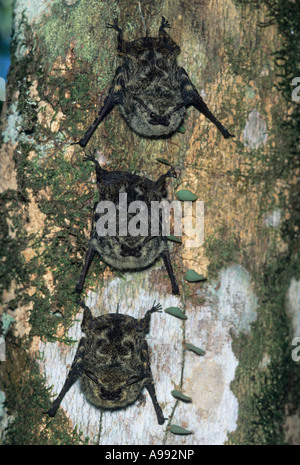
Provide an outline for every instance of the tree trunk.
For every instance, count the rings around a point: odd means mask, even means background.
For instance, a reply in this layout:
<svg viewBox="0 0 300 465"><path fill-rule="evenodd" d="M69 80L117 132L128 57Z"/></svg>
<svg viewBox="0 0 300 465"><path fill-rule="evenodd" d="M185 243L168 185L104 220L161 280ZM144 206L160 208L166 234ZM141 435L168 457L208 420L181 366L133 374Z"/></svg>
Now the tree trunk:
<svg viewBox="0 0 300 465"><path fill-rule="evenodd" d="M277 71L272 54L282 46L277 24L261 28L267 12L265 8L257 10L234 0L132 2L128 0L92 2L88 0L58 2L17 0L15 4L12 61L2 119L2 144L1 148L4 245L2 326L6 344L5 361L1 362L2 380L2 438L5 443L64 443L193 445L200 444L265 444L297 441L296 364L291 355L291 340L300 334L296 326L292 326L285 310L286 301L292 321L297 321L298 276L292 272L295 258L290 227L284 237L282 230L293 213L289 206L296 185L288 165L280 126L289 108L279 90L275 89ZM144 36L146 26L152 36L157 36L162 14L171 23L169 34L182 49L178 59L212 111L236 138L224 140L215 126L194 109L188 109L183 128L169 139L153 140L141 138L130 130L116 108L101 124L91 139L87 151L95 149L102 166L142 174L154 180L167 170L155 158L167 158L181 175L168 183L170 199L181 189L189 189L204 201L205 242L196 248L185 247L187 238L183 236L182 245L171 243L171 256L181 293L180 298L171 294L169 281L162 261L144 271L121 275L95 260L86 281L84 299L94 316L116 311L141 318L156 300L164 307L180 307L188 319L182 320L164 312L153 315L148 341L157 396L167 420L163 426L158 425L149 394L144 392L146 398L120 411L102 411L89 404L82 393L78 381L67 393L55 418L43 415L60 391L74 357L81 332L82 312L73 293L83 262L89 237L93 203L97 198L93 167L83 161L84 150L71 144L81 136L95 117L106 94L118 63L115 32L105 27L117 17L127 40ZM183 277L189 268L208 278L205 282L190 283ZM175 399L170 392L175 389L193 398L189 403ZM170 424L189 429L194 434L180 435L170 432ZM204 356L185 349L186 342L205 350Z"/></svg>

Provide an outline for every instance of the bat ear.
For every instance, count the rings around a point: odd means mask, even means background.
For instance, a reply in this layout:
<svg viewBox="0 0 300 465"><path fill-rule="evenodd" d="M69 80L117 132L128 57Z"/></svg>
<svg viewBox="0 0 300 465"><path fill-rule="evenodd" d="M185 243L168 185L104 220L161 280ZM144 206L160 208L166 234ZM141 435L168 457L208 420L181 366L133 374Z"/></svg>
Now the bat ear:
<svg viewBox="0 0 300 465"><path fill-rule="evenodd" d="M138 331L142 331L145 335L146 334L149 332L150 328L150 322L152 313L157 312L161 312L162 308L163 307L159 304L156 304L155 306L155 300L152 307L152 308L146 312L144 318L138 319L137 322L137 329Z"/></svg>

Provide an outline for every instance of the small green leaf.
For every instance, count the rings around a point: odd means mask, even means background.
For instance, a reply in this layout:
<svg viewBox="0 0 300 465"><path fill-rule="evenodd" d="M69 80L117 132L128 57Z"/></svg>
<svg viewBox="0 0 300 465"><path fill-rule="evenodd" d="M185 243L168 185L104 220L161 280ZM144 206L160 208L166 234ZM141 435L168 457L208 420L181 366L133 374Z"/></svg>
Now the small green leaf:
<svg viewBox="0 0 300 465"><path fill-rule="evenodd" d="M186 132L184 131L186 131L184 126L180 126L177 131L177 132L184 133Z"/></svg>
<svg viewBox="0 0 300 465"><path fill-rule="evenodd" d="M173 235L168 235L170 236L166 236L167 240L174 242L180 243L181 245L182 241L180 238L179 238Z"/></svg>
<svg viewBox="0 0 300 465"><path fill-rule="evenodd" d="M180 308L176 307L169 307L163 311L165 311L167 313L178 318L185 320L187 319L186 315L184 314Z"/></svg>
<svg viewBox="0 0 300 465"><path fill-rule="evenodd" d="M198 197L190 191L185 189L181 189L183 190L178 191L176 195L177 195L177 199L181 201L193 201L197 200Z"/></svg>
<svg viewBox="0 0 300 465"><path fill-rule="evenodd" d="M205 351L200 348L193 345L194 344L187 343L184 345L185 349L192 351L199 355L205 355Z"/></svg>
<svg viewBox="0 0 300 465"><path fill-rule="evenodd" d="M183 394L183 393L177 390L172 390L171 393L173 396L174 397L183 401L187 402L191 402L192 400L192 398Z"/></svg>
<svg viewBox="0 0 300 465"><path fill-rule="evenodd" d="M163 164L170 166L172 166L171 164L167 159L163 158L156 158L157 161Z"/></svg>
<svg viewBox="0 0 300 465"><path fill-rule="evenodd" d="M206 280L206 278L202 275L198 274L198 273L191 269L189 270L187 270L184 277L188 282L197 282Z"/></svg>
<svg viewBox="0 0 300 465"><path fill-rule="evenodd" d="M193 432L184 428L181 427L177 425L173 425L173 424L169 426L169 431L174 434L182 435L186 435L193 434Z"/></svg>

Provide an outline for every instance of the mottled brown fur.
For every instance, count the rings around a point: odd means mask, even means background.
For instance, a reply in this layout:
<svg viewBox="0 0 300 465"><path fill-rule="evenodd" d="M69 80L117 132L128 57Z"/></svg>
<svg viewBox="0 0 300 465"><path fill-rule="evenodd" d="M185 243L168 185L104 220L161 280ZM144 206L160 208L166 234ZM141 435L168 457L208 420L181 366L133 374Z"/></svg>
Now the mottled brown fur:
<svg viewBox="0 0 300 465"><path fill-rule="evenodd" d="M96 252L104 262L116 269L123 271L135 271L147 268L153 264L157 260L162 257L166 266L171 281L173 294L179 294L178 286L172 269L166 237L161 234L161 230L159 236L150 236L151 230L150 226L151 216L151 201L162 201L167 195L166 184L167 177L176 177L176 171L172 168L156 181L130 173L116 171L112 172L102 169L92 154L85 159L95 162L98 189L99 193L99 202L108 201L112 202L116 207L117 214L116 215L117 224L116 235L99 235L96 226L97 222L101 218L101 214L95 212L92 231L84 266L76 287L77 292L82 292L86 275ZM134 201L142 201L148 207L147 226L149 233L146 237L142 235L135 236L128 234L124 236L120 235L118 230L119 218L119 193L127 193L127 200L128 204ZM127 224L134 215L128 213ZM94 208L97 210L97 203Z"/></svg>
<svg viewBox="0 0 300 465"><path fill-rule="evenodd" d="M123 408L135 402L140 395L145 386L151 397L156 413L159 424L163 424L164 420L163 414L156 397L151 370L147 343L145 337L150 328L151 313L161 311L161 306L154 303L152 308L146 312L145 318L137 319L130 316L117 313L104 315L95 318L88 307L83 302L79 303L84 309L84 314L82 322L82 329L86 336L80 340L75 357L61 392L47 412L51 417L55 416L57 410L62 400L72 385L79 379L82 391L89 402L99 408L108 409L116 409Z"/></svg>
<svg viewBox="0 0 300 465"><path fill-rule="evenodd" d="M115 29L118 33L118 52L123 64L117 68L113 82L103 106L101 108L98 116L77 144L84 148L97 127L117 104L121 113L131 129L143 137L156 138L168 137L178 129L186 115L186 108L192 105L214 123L221 132L224 138L234 137L215 117L209 110L195 87L191 82L185 70L177 64L177 56L180 52L180 48L165 31L170 27L168 22L163 16L159 31L158 38L146 37L129 42L125 41L117 20L107 27Z"/></svg>

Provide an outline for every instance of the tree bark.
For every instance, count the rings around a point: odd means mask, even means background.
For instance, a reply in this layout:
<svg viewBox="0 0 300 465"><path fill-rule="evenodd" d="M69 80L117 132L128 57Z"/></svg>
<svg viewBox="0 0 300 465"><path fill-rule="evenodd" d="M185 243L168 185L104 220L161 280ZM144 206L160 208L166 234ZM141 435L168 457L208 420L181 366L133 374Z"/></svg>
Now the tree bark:
<svg viewBox="0 0 300 465"><path fill-rule="evenodd" d="M286 178L278 174L284 163L284 155L278 153L277 165L270 164L279 136L279 109L285 105L279 92L273 89L277 79L272 53L281 45L276 27L261 28L258 23L265 19L265 9L253 10L233 0L132 2L128 0L93 2L86 0L61 2L17 0L15 4L12 61L2 121L2 171L1 191L5 204L6 258L3 292L3 315L10 315L14 322L6 333L6 361L2 362L2 390L5 396L2 431L3 441L13 443L70 443L87 437L90 444L164 444L171 445L275 443L284 441L284 407L295 403L286 396L287 384L279 382L290 367L290 324L282 304L290 284L289 305L292 315L299 281L286 279L284 286L274 281L282 256L287 256L288 244L282 238L279 225L285 213L280 204L281 195L290 195ZM81 332L82 312L72 295L88 242L93 204L97 197L93 167L82 162L83 150L70 144L78 139L93 120L108 89L118 62L115 33L105 27L117 16L127 39L132 40L145 35L145 25L153 37L157 34L162 15L172 24L169 33L181 48L178 62L184 67L211 110L236 137L225 141L213 124L191 107L181 130L166 140L145 140L130 130L116 108L98 128L88 146L89 150L95 150L103 167L140 173L154 180L166 170L155 158L167 158L181 176L169 182L170 198L180 189L190 189L205 205L205 242L197 248L187 248L185 235L181 245L171 244L171 256L181 293L180 297L171 295L169 280L162 261L144 271L119 275L98 263L93 264L86 285L85 301L95 316L116 311L141 318L156 300L164 307L180 307L188 318L184 321L165 313L153 315L148 341L157 396L167 421L162 427L158 425L149 395L144 391L145 399L119 411L102 411L88 404L77 382L64 398L57 418L49 420L41 413L51 405L51 398L44 393L50 386L52 399L58 395L74 357ZM15 426L16 410L24 393L37 397L36 406L24 408L24 414L32 415L31 433ZM205 282L190 283L183 278L189 268L208 278ZM190 404L174 399L170 392L176 388L192 398ZM168 430L173 423L194 432L186 436L173 434ZM266 405L270 379L275 387L271 393L278 408ZM203 357L185 349L186 342L205 350ZM43 380L43 395L36 385L38 376ZM26 371L28 393L20 380ZM68 431L69 437L62 436L61 430ZM83 435L75 437L75 429ZM38 368L32 376L33 365Z"/></svg>

